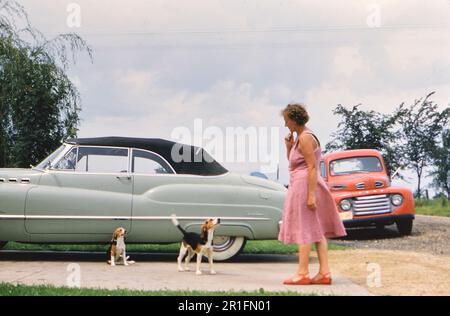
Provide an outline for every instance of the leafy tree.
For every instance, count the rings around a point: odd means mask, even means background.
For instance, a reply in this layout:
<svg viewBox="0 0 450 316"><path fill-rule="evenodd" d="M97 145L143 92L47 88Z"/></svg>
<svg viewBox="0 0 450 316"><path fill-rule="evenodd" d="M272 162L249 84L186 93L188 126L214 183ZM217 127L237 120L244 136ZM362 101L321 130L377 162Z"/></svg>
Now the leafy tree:
<svg viewBox="0 0 450 316"><path fill-rule="evenodd" d="M375 149L380 151L383 155L389 174L391 174L402 164L401 157L398 153L396 142L398 138L398 131L395 130L396 123L401 112L396 113L392 115L387 115L372 111L364 111L359 108L361 104L356 105L349 109L340 104L333 110L333 114L342 116L342 118L338 125L338 130L331 134L332 139L326 146L326 151L361 149Z"/></svg>
<svg viewBox="0 0 450 316"><path fill-rule="evenodd" d="M424 98L417 100L409 108L405 108L403 103L396 111L402 114L398 116L401 127L401 132L403 155L409 167L416 173L418 181L416 195L419 199L422 195L422 178L426 167L431 167L433 163L433 158L439 150L438 141L438 137L442 134L444 127L446 127L450 118L450 106L441 112L438 109L438 105L429 99L435 92L432 92Z"/></svg>
<svg viewBox="0 0 450 316"><path fill-rule="evenodd" d="M62 34L51 40L46 39L39 31L31 27L26 13L22 6L12 0L0 0L0 166L27 167L40 161L58 146L65 138L75 136L79 122L80 98L78 91L69 79L65 73L70 62L75 62L75 51L86 51L92 59L92 51L82 38L75 34Z"/></svg>
<svg viewBox="0 0 450 316"><path fill-rule="evenodd" d="M433 155L433 163L434 167L430 175L433 176L433 186L439 190L443 190L447 195L448 200L450 200L450 129L446 129L442 135L442 147L438 147Z"/></svg>

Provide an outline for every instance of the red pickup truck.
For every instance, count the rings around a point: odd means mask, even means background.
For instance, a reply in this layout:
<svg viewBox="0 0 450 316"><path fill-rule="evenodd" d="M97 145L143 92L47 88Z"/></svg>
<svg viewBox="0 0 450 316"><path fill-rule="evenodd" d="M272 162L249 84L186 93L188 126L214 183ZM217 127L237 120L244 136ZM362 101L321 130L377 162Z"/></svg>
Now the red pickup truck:
<svg viewBox="0 0 450 316"><path fill-rule="evenodd" d="M320 171L333 195L345 227L375 226L379 228L396 223L400 235L410 235L412 230L414 217L414 199L411 191L407 188L391 186L383 158L379 151L370 149L361 149L330 153L324 155L320 164Z"/></svg>

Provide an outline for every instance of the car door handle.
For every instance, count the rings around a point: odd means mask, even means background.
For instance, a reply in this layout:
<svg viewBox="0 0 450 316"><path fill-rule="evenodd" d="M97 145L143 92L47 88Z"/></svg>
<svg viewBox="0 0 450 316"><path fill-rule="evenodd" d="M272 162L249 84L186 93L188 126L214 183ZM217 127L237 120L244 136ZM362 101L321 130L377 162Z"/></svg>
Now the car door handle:
<svg viewBox="0 0 450 316"><path fill-rule="evenodd" d="M131 180L131 176L116 176L117 179L122 180Z"/></svg>

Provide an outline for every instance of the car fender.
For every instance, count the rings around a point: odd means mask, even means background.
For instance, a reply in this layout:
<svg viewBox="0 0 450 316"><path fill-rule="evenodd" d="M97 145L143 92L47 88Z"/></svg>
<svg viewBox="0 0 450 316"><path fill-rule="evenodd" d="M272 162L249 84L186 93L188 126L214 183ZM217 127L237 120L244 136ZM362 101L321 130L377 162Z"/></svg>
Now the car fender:
<svg viewBox="0 0 450 316"><path fill-rule="evenodd" d="M25 222L25 211L26 199L28 192L34 187L30 185L24 185L17 183L0 183L0 240L11 241L9 240L29 242L29 236L25 231L24 220Z"/></svg>

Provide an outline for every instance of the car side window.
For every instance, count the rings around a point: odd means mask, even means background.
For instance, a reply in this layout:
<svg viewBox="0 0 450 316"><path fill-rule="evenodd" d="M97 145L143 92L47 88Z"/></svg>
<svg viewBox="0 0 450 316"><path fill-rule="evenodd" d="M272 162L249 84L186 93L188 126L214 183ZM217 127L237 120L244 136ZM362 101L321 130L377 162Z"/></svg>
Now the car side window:
<svg viewBox="0 0 450 316"><path fill-rule="evenodd" d="M321 177L325 179L326 177L326 169L325 164L322 160L320 163L320 173Z"/></svg>
<svg viewBox="0 0 450 316"><path fill-rule="evenodd" d="M78 159L76 167L76 171L81 171L96 173L128 173L128 149L101 147L86 147L80 146L78 152Z"/></svg>
<svg viewBox="0 0 450 316"><path fill-rule="evenodd" d="M168 164L159 156L153 153L146 151L133 149L132 168L132 172L139 174L173 174L172 170Z"/></svg>
<svg viewBox="0 0 450 316"><path fill-rule="evenodd" d="M74 171L76 167L77 159L77 148L75 147L71 150L61 159L59 161L54 167L53 165L53 169L57 170L61 170Z"/></svg>

